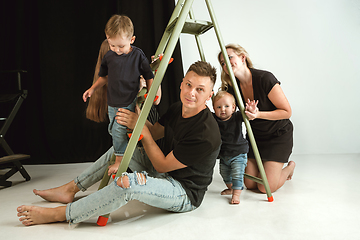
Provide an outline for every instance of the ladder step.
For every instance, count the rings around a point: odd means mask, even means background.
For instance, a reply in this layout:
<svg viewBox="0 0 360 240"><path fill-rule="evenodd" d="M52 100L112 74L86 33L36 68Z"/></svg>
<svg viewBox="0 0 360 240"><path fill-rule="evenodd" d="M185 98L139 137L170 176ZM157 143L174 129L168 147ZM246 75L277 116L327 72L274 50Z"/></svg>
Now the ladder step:
<svg viewBox="0 0 360 240"><path fill-rule="evenodd" d="M195 35L200 35L204 33L213 27L213 23L208 21L196 20L190 19L186 19L185 23L182 30L182 33L185 33ZM178 19L179 18L175 18L171 24L170 23L166 30L166 31L171 32L172 32Z"/></svg>

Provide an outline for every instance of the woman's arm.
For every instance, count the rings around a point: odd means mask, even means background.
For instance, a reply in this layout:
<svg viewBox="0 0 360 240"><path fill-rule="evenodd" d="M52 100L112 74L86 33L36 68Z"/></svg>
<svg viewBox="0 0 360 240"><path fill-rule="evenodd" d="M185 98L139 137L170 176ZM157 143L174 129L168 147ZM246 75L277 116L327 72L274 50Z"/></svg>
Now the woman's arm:
<svg viewBox="0 0 360 240"><path fill-rule="evenodd" d="M271 120L275 120L288 119L292 116L292 111L289 103L282 89L279 84L275 84L271 91L269 92L268 97L277 109L272 111L261 111L256 107L257 103L254 102L256 101L250 101L249 99L247 103L246 102L246 107L245 112L249 120L252 120L257 118L262 119Z"/></svg>

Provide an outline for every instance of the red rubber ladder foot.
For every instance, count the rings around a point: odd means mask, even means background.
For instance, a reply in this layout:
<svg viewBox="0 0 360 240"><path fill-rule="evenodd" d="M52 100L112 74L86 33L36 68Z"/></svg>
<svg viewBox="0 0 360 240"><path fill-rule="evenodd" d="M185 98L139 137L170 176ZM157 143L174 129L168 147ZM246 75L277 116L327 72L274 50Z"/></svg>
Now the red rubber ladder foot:
<svg viewBox="0 0 360 240"><path fill-rule="evenodd" d="M271 202L273 202L274 198L273 200L273 196L269 196L271 197L268 197L268 201Z"/></svg>
<svg viewBox="0 0 360 240"><path fill-rule="evenodd" d="M170 58L169 63L168 64L172 63L174 59L175 58ZM163 57L163 55L162 55L160 56L159 57L160 62L161 61ZM157 69L154 71L157 72Z"/></svg>
<svg viewBox="0 0 360 240"><path fill-rule="evenodd" d="M143 135L141 134L138 140L139 141L141 141L143 137ZM133 133L128 133L129 138L131 138L132 134Z"/></svg>
<svg viewBox="0 0 360 240"><path fill-rule="evenodd" d="M155 103L156 101L157 100L159 96L156 95L154 101ZM144 98L147 98L147 95L149 94L144 94Z"/></svg>
<svg viewBox="0 0 360 240"><path fill-rule="evenodd" d="M169 64L173 62L173 60L175 59L171 58L170 57ZM159 58L160 62L162 60L163 56L162 54Z"/></svg>
<svg viewBox="0 0 360 240"><path fill-rule="evenodd" d="M108 218L107 217L99 216L97 221L97 225L102 226L106 226L107 222L108 222Z"/></svg>

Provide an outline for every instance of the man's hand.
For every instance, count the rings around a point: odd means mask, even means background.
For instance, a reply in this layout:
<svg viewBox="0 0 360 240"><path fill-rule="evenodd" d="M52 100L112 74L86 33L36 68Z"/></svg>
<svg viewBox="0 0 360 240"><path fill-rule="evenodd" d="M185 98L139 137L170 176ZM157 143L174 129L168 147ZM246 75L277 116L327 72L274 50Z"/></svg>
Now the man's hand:
<svg viewBox="0 0 360 240"><path fill-rule="evenodd" d="M108 171L108 176L111 176L112 174L116 174L118 170L120 163L116 163L114 164L109 166Z"/></svg>
<svg viewBox="0 0 360 240"><path fill-rule="evenodd" d="M135 126L138 118L138 114L126 109L120 108L118 112L117 111L116 116L115 118L117 122L118 123L122 125L126 126L130 129L134 129Z"/></svg>

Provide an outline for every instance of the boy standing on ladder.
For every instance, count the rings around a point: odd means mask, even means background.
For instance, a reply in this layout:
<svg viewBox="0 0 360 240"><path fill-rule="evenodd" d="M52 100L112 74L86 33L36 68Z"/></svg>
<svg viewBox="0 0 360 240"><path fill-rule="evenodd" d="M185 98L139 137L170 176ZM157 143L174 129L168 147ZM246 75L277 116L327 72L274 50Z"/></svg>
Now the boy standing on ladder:
<svg viewBox="0 0 360 240"><path fill-rule="evenodd" d="M116 173L123 157L128 142L127 135L127 127L119 124L115 121L115 115L119 108L125 108L134 111L139 90L139 80L141 75L145 78L148 91L150 88L154 77L148 61L142 50L132 45L135 42L134 29L131 19L126 16L120 15L114 15L108 21L105 28L105 33L109 44L110 50L105 55L101 63L98 80L83 94L84 103L93 93L93 92L108 83L107 92L108 112L110 121L109 128L109 132L112 136L116 159L115 164L109 166L108 175Z"/></svg>

